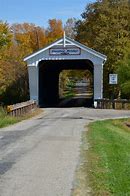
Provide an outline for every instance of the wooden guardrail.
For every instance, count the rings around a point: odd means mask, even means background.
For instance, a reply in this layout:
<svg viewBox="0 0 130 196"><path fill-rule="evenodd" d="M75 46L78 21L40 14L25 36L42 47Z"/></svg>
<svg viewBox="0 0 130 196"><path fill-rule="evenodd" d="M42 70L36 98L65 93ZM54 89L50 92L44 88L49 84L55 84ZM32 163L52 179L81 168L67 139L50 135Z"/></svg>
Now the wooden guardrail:
<svg viewBox="0 0 130 196"><path fill-rule="evenodd" d="M95 100L97 103L97 108L102 109L119 109L130 110L130 100L122 99L116 99L112 100L108 99L99 99Z"/></svg>
<svg viewBox="0 0 130 196"><path fill-rule="evenodd" d="M24 102L15 104L13 105L8 105L7 108L7 113L12 116L20 116L24 114L29 112L37 107L36 101L32 100L31 100Z"/></svg>

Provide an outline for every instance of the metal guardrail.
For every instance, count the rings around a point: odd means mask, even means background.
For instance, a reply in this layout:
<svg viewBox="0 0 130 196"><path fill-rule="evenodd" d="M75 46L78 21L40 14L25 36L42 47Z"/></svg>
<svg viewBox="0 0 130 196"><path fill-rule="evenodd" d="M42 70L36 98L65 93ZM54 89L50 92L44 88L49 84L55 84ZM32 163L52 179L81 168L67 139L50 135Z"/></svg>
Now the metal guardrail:
<svg viewBox="0 0 130 196"><path fill-rule="evenodd" d="M12 116L20 116L24 114L29 112L37 107L36 101L32 100L31 100L24 102L15 104L13 105L8 105L7 108L7 113Z"/></svg>
<svg viewBox="0 0 130 196"><path fill-rule="evenodd" d="M97 99L95 100L97 103L97 108L102 109L119 109L130 110L130 100L124 99L116 99L112 100L108 99Z"/></svg>

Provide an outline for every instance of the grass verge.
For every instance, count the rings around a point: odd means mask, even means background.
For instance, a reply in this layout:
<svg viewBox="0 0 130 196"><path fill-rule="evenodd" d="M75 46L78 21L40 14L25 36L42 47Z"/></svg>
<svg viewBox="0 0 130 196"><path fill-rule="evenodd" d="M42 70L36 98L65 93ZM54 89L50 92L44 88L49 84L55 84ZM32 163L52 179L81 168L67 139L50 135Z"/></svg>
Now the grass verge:
<svg viewBox="0 0 130 196"><path fill-rule="evenodd" d="M0 110L0 128L6 127L7 126L12 125L23 120L30 118L41 113L42 111L42 110L38 108L35 110L22 116L18 117L12 117L6 114L5 110L1 107Z"/></svg>
<svg viewBox="0 0 130 196"><path fill-rule="evenodd" d="M130 121L130 120L123 119L121 120L114 120L98 121L90 124L87 132L83 132L83 143L81 149L81 162L77 177L78 186L77 190L74 195L80 195L108 196L106 195L125 196L130 195L130 127L126 126L126 122ZM91 187L91 192L87 193L85 187L88 189L88 186ZM89 142L89 148L87 147Z"/></svg>

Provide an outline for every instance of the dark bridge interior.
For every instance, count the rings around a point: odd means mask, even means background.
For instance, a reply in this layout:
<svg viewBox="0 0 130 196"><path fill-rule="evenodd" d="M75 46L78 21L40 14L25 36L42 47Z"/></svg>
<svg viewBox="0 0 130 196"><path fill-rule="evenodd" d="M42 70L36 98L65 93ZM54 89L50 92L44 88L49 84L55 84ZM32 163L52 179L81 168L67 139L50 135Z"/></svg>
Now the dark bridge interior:
<svg viewBox="0 0 130 196"><path fill-rule="evenodd" d="M71 100L68 102L64 102L59 99L59 75L62 70L85 70L89 70L92 74L93 76L93 65L91 61L87 60L52 60L46 61L42 60L44 61L39 62L39 106L42 107L66 107L86 106L86 107L90 106L91 107L93 103L93 98L91 98L91 100L84 99L80 100L80 98L77 100Z"/></svg>

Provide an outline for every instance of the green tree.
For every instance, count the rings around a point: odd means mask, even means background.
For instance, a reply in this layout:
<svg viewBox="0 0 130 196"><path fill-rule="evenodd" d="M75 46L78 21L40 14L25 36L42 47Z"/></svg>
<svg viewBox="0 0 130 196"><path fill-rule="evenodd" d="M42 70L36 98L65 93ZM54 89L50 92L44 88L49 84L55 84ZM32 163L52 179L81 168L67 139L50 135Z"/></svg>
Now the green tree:
<svg viewBox="0 0 130 196"><path fill-rule="evenodd" d="M109 73L114 73L116 70L120 61L124 56L125 54L125 50L126 46L129 41L130 37L130 4L128 0L101 0L88 5L85 10L85 11L82 15L83 20L77 22L76 26L77 32L77 40L78 40L92 48L100 52L105 54L108 58L107 62L104 67L104 96L107 97L111 94L112 90L110 86L108 85L108 81Z"/></svg>
<svg viewBox="0 0 130 196"><path fill-rule="evenodd" d="M124 56L124 57L119 64L117 71L118 75L118 78L120 79L118 79L120 87L120 94L121 98L126 98L130 99L130 45L129 43L127 48L126 46L126 52Z"/></svg>

